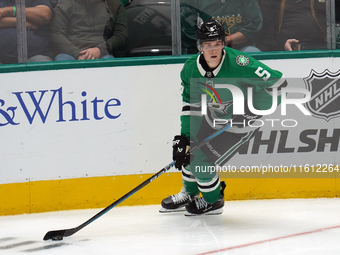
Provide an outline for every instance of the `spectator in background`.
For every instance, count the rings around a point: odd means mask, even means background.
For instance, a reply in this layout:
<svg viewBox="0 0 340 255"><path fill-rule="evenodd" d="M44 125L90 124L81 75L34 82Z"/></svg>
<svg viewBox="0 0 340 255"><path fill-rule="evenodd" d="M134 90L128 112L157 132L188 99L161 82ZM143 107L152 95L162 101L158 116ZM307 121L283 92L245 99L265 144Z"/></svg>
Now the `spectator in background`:
<svg viewBox="0 0 340 255"><path fill-rule="evenodd" d="M326 33L326 0L258 0L264 16L264 25L257 44L262 51L277 50L284 50L288 51L297 50L322 49L327 48Z"/></svg>
<svg viewBox="0 0 340 255"><path fill-rule="evenodd" d="M120 0L120 1L123 5L125 7L131 4L133 0Z"/></svg>
<svg viewBox="0 0 340 255"><path fill-rule="evenodd" d="M51 6L49 0L26 0L25 5L27 37L27 48L28 62L38 62L53 61L48 55L48 24L50 21L52 14ZM17 45L16 8L13 4L15 4L15 0L0 0L0 62L3 64L18 63Z"/></svg>
<svg viewBox="0 0 340 255"><path fill-rule="evenodd" d="M107 58L112 58L117 54L125 50L128 44L127 20L123 6L119 0L60 0L54 9L54 15L51 22L51 40L56 56L55 61L66 60L81 60Z"/></svg>
<svg viewBox="0 0 340 255"><path fill-rule="evenodd" d="M246 52L258 52L260 50L254 46L255 39L262 27L262 12L256 0L181 0L181 16L182 38L182 47L188 54L197 53L196 36L197 24L210 19L216 19L221 23L225 30L227 46L236 49Z"/></svg>
<svg viewBox="0 0 340 255"><path fill-rule="evenodd" d="M340 24L340 3L339 1L335 1L335 14L336 24Z"/></svg>

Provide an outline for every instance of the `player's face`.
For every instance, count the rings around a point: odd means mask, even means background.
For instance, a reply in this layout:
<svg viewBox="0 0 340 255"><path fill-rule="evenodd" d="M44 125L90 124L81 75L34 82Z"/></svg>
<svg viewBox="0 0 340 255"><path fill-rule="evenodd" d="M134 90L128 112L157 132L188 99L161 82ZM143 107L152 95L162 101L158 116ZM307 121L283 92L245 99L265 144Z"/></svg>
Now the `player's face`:
<svg viewBox="0 0 340 255"><path fill-rule="evenodd" d="M221 40L215 40L217 41L213 41L203 42L202 45L201 50L203 53L203 55L207 63L210 68L214 68L218 66L221 60L222 56L222 50L224 46L224 42Z"/></svg>

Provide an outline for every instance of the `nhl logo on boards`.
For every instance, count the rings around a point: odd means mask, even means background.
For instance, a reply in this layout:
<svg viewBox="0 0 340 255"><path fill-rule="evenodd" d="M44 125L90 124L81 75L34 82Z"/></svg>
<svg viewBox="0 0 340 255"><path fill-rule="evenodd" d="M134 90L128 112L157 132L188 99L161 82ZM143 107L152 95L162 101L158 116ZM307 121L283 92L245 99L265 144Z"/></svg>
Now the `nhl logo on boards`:
<svg viewBox="0 0 340 255"><path fill-rule="evenodd" d="M240 66L244 66L248 65L250 60L249 59L249 58L243 55L238 55L236 58L236 63Z"/></svg>
<svg viewBox="0 0 340 255"><path fill-rule="evenodd" d="M306 107L311 113L314 117L326 119L327 123L330 119L335 118L340 116L340 69L335 74L326 69L323 73L318 73L312 70L309 76L303 79L307 88L311 93L311 99L306 103Z"/></svg>

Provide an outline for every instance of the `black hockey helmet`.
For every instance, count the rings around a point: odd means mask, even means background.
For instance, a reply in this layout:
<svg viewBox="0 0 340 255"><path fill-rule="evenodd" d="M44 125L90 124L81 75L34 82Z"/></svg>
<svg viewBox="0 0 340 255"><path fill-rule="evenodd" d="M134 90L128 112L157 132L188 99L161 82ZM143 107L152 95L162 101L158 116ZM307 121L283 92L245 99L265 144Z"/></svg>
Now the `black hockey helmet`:
<svg viewBox="0 0 340 255"><path fill-rule="evenodd" d="M198 28L196 33L197 39L200 44L203 42L208 41L221 40L225 42L225 31L221 24L216 20L212 19L208 19L210 20L205 21L198 25Z"/></svg>

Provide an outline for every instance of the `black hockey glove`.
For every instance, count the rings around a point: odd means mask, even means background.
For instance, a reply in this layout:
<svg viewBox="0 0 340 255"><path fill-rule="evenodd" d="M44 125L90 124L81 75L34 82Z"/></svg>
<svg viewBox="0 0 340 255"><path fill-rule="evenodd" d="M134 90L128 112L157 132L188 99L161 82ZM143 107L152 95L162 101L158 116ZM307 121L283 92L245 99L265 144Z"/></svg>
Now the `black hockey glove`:
<svg viewBox="0 0 340 255"><path fill-rule="evenodd" d="M182 170L182 166L185 167L190 163L190 155L189 151L190 147L190 142L186 137L181 135L178 135L174 137L173 144L173 159L175 162L175 168L176 168L180 171Z"/></svg>

